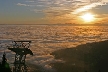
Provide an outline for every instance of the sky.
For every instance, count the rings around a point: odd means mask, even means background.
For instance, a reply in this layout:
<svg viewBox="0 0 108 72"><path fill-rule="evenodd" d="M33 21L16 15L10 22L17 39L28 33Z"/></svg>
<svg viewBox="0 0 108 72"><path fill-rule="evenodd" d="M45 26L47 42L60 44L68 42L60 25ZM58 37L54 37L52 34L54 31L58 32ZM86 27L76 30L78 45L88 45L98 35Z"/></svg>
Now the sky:
<svg viewBox="0 0 108 72"><path fill-rule="evenodd" d="M67 23L78 24L82 24L86 22L79 16L82 16L83 14L90 13L95 16L93 17L95 18L93 22L88 22L92 24L98 23L102 23L107 24L108 20L108 0L0 0L0 24L56 24L60 23L61 24Z"/></svg>

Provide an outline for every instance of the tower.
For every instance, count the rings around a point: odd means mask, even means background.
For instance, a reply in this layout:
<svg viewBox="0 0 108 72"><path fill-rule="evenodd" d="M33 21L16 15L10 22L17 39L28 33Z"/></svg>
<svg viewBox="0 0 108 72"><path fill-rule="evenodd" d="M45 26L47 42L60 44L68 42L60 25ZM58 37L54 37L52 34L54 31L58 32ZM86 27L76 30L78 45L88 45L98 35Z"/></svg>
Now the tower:
<svg viewBox="0 0 108 72"><path fill-rule="evenodd" d="M27 72L27 65L25 63L26 55L28 54L33 55L32 51L29 49L31 41L13 41L13 45L10 47L8 47L8 49L16 53L15 55L15 59L13 64L14 64L13 72Z"/></svg>

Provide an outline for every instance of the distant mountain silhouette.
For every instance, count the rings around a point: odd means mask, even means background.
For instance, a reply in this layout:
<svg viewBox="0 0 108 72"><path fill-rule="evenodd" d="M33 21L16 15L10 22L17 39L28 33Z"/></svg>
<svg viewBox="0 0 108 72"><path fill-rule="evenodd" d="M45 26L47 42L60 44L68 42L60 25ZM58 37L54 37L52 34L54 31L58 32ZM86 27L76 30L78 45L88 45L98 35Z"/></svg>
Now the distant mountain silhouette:
<svg viewBox="0 0 108 72"><path fill-rule="evenodd" d="M77 46L78 47L64 49L53 52L52 55L54 55L56 59L61 59L66 62L62 63L54 63L50 64L58 71L56 72L86 72L84 71L91 72L108 72L108 39L107 41L103 41L99 42L89 43Z"/></svg>

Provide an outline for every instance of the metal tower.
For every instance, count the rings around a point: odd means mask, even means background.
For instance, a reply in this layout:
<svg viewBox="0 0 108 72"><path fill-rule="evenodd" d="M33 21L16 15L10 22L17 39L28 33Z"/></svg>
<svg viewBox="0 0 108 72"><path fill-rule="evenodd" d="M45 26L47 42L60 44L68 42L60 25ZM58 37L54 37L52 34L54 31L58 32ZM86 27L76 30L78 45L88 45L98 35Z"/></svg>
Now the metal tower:
<svg viewBox="0 0 108 72"><path fill-rule="evenodd" d="M33 55L32 51L29 49L31 41L13 41L14 44L10 47L8 47L8 49L16 53L15 56L15 60L13 64L14 64L13 72L27 72L27 65L25 63L26 55L28 54Z"/></svg>

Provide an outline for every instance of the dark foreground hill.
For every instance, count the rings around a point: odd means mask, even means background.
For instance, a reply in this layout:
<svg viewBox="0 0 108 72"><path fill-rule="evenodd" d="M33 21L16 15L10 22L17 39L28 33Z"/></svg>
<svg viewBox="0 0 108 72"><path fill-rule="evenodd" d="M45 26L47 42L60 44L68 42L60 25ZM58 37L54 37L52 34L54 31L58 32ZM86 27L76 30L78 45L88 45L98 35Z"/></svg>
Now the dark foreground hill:
<svg viewBox="0 0 108 72"><path fill-rule="evenodd" d="M101 72L99 71L104 72L108 72L108 41L101 41L103 42L99 42L89 43L77 46L78 47L64 49L53 52L52 55L54 55L56 59L61 59L66 62L60 63L55 63L51 64L53 68L54 67L57 71L58 72L86 72L84 71L91 72Z"/></svg>

